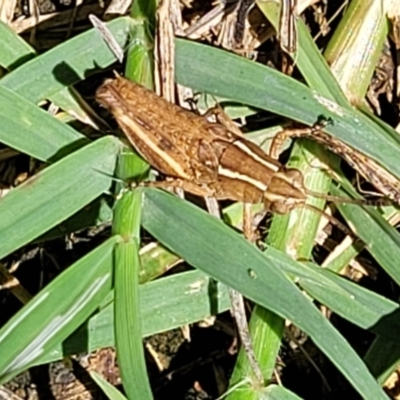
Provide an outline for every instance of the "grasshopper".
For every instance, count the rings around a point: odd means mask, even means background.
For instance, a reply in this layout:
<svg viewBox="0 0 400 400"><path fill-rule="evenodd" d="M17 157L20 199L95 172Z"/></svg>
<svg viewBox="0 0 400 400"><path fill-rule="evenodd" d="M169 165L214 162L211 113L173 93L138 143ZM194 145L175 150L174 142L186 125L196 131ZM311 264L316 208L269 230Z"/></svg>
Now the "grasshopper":
<svg viewBox="0 0 400 400"><path fill-rule="evenodd" d="M179 187L192 194L202 196L212 196L219 200L227 199L247 203L263 203L265 209L278 214L284 214L299 206L304 206L309 194L316 195L305 187L302 172L293 168L287 168L278 161L267 154L258 146L219 123L211 123L206 119L166 101L140 85L118 76L116 79L107 81L98 89L96 95L97 101L111 111L134 148L156 169L173 180L166 182L153 182L156 187Z"/></svg>

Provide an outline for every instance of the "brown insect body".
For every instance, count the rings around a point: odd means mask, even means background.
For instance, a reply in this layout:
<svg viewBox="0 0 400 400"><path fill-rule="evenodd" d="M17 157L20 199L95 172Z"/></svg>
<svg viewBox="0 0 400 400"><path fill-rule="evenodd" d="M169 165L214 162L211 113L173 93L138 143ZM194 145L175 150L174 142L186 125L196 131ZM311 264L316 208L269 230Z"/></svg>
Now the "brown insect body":
<svg viewBox="0 0 400 400"><path fill-rule="evenodd" d="M134 148L155 168L166 175L179 180L179 185L188 192L248 203L258 203L263 202L266 208L278 213L286 213L299 204L304 204L306 200L306 193L301 172L295 169L287 169L276 160L267 155L261 148L218 123L211 123L204 118L168 102L145 88L122 77L107 81L97 91L96 100L111 111Z"/></svg>

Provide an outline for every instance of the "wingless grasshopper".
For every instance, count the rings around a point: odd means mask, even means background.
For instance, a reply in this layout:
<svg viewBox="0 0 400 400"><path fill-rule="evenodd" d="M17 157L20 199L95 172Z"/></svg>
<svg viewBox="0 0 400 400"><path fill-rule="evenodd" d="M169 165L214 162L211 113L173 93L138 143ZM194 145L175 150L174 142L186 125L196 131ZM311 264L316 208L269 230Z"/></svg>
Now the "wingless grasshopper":
<svg viewBox="0 0 400 400"><path fill-rule="evenodd" d="M96 100L111 111L134 148L156 169L172 179L168 181L151 182L153 186L168 188L179 187L192 194L205 197L214 197L219 200L225 199L247 203L263 203L265 209L274 213L285 214L299 206L316 209L306 203L308 195L322 197L328 200L365 204L365 200L343 199L312 192L305 187L302 172L293 168L287 168L278 161L267 154L259 147L220 123L211 123L205 118L166 101L151 91L138 84L118 76L116 79L106 81L96 92Z"/></svg>
<svg viewBox="0 0 400 400"><path fill-rule="evenodd" d="M132 145L153 167L173 180L150 182L152 186L167 188L178 187L192 194L204 197L213 197L220 200L226 199L242 202L246 204L263 203L265 209L274 213L284 214L299 206L308 207L321 213L323 212L305 203L308 195L320 196L305 187L302 174L299 170L283 166L280 162L266 154L260 147L247 140L228 126L210 122L205 118L183 109L165 100L138 84L118 76L105 82L96 92L96 98L99 103L109 109L114 116ZM253 367L257 377L262 382L261 372ZM326 200L338 200L334 197L322 195ZM249 343L247 354L253 358ZM349 198L349 202L360 202ZM237 301L231 296L232 302Z"/></svg>

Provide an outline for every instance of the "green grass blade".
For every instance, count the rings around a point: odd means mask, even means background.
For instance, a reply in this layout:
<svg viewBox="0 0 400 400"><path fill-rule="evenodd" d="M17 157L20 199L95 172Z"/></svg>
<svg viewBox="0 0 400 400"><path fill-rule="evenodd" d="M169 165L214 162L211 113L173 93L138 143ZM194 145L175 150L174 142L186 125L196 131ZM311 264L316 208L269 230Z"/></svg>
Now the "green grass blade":
<svg viewBox="0 0 400 400"><path fill-rule="evenodd" d="M0 66L6 69L15 69L21 64L34 57L35 57L36 53L32 47L27 43L18 35L14 31L12 28L7 25L2 21L0 21L0 36L2 39L0 47Z"/></svg>
<svg viewBox="0 0 400 400"><path fill-rule="evenodd" d="M148 377L142 340L142 321L140 318L139 295L139 269L138 244L131 241L117 244L115 250L115 271L114 275L115 283L115 332L118 363L121 372L121 376L125 391L129 399L133 399L138 398L143 399L152 398L152 394ZM132 206L140 210L138 204L140 201L140 193L135 193L136 201ZM138 227L140 224L140 217L137 222Z"/></svg>
<svg viewBox="0 0 400 400"><path fill-rule="evenodd" d="M82 208L104 192L108 190L112 182L111 177L115 168L116 158L121 148L120 142L112 137L105 137L75 152L35 175L4 197L0 204L0 212L2 216L0 223L0 229L3 239L0 244L0 259L18 248L28 243L67 218Z"/></svg>
<svg viewBox="0 0 400 400"><path fill-rule="evenodd" d="M270 247L264 255L219 221L193 206L161 191L146 189L144 193L143 225L150 233L192 265L202 270L218 280L240 292L245 296L282 317L290 320L312 338L314 342L331 360L352 384L362 396L377 398L388 398L371 376L365 366L350 346L319 312L284 275L275 265L279 262L291 264L294 260Z"/></svg>
<svg viewBox="0 0 400 400"><path fill-rule="evenodd" d="M318 227L318 223L320 219L320 215L313 211L300 207L285 215L274 215L273 221L268 234L267 243L279 249L288 253L295 259L310 259ZM331 179L322 169L314 166L329 164L330 158L323 148L312 141L306 140L298 140L292 150L290 160L286 165L290 168L295 168L303 172L304 180L304 185L309 189L321 193L326 193L330 187ZM308 203L320 209L324 206L326 200L310 196Z"/></svg>
<svg viewBox="0 0 400 400"><path fill-rule="evenodd" d="M313 246L318 223L320 218L319 214L302 208L282 216L274 215L268 234L268 244L283 251L287 251L295 259L309 259ZM271 312L260 310L261 306L257 305L251 317L250 324L252 328L252 336L255 348L260 348L257 358L261 364L264 371L270 374L263 376L268 380L272 379L273 370L280 347L280 343L275 336L283 335L284 321L278 322ZM326 156L319 146L309 141L298 141L292 151L290 158L296 160L287 166L297 168L304 173L306 187L319 192L327 191L330 183L330 178L318 168L311 168L319 160ZM245 363L241 363L239 358L231 382L232 386L244 379L248 368ZM229 400L240 399L243 387L229 394ZM311 198L310 203L320 208L325 202L321 199ZM266 343L262 338L266 335L272 335L276 339ZM258 391L254 390L252 396L248 393L249 398L257 399ZM275 344L275 351L272 349Z"/></svg>
<svg viewBox="0 0 400 400"><path fill-rule="evenodd" d="M89 75L95 73L100 68L104 68L116 61L115 57L112 52L104 42L99 32L95 28L71 39L24 64L1 79L0 84L16 92L35 103L49 98L63 89L80 81ZM122 17L108 23L107 26L120 45L124 47L128 40L128 32L132 20L128 17Z"/></svg>
<svg viewBox="0 0 400 400"><path fill-rule="evenodd" d="M21 64L37 56L36 51L9 27L0 21L0 36L3 40L0 46L0 65L7 69L12 70L16 69ZM96 125L97 117L85 101L81 97L75 89L66 87L66 88L57 93L56 93L49 97L49 100L76 118L85 123Z"/></svg>
<svg viewBox="0 0 400 400"><path fill-rule="evenodd" d="M118 243L114 250L114 288L115 292L114 313L114 329L116 350L124 389L129 399L140 398L152 398L145 360L142 338L142 320L140 319L139 278L140 265L139 256L141 210L141 194L139 190L125 192L115 205L113 224L113 233L121 235L124 239L123 243ZM118 176L125 176L125 174L135 170L135 165L130 162L133 158L129 154L120 158L120 170Z"/></svg>
<svg viewBox="0 0 400 400"><path fill-rule="evenodd" d="M282 339L282 334L284 327L284 319L267 309L256 304L252 313L249 323L249 329L251 333L253 348L264 377L269 381L273 374L276 367L276 358L280 348ZM249 399L258 399L260 394L259 390L247 385L239 385L249 377L253 376L253 371L249 363L246 352L241 348L238 355L233 373L230 379L230 388L233 389L228 396L228 399L240 398Z"/></svg>
<svg viewBox="0 0 400 400"><path fill-rule="evenodd" d="M0 85L0 118L2 122L0 129L0 142L40 160L47 161L58 158L66 154L70 151L88 143L88 140L79 133L67 125L62 123L32 103L8 89Z"/></svg>
<svg viewBox="0 0 400 400"><path fill-rule="evenodd" d="M300 285L310 296L326 306L334 312L356 325L364 329L369 329L376 330L376 326L383 318L388 316L399 310L398 304L339 276L329 270L323 269L310 263L306 264L298 263L291 265L278 264L277 267L280 267L283 271ZM392 328L396 328L394 321L392 321Z"/></svg>
<svg viewBox="0 0 400 400"><path fill-rule="evenodd" d="M74 87L65 87L64 89L50 96L49 100L54 104L74 118L86 124L91 125L95 128L98 129L99 126L103 126L101 120L94 111L89 105L77 91Z"/></svg>

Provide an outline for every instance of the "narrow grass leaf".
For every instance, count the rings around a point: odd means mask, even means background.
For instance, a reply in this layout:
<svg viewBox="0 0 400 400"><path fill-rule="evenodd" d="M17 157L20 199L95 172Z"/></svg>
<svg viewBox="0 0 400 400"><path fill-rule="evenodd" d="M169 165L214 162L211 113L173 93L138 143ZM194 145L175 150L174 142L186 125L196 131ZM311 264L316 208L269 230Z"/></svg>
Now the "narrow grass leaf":
<svg viewBox="0 0 400 400"><path fill-rule="evenodd" d="M7 25L2 21L0 21L0 36L2 39L0 46L0 66L6 69L15 69L19 65L34 57L35 57L36 53L33 48L18 35L14 31L12 28Z"/></svg>
<svg viewBox="0 0 400 400"><path fill-rule="evenodd" d="M152 242L141 248L139 253L140 255L141 263L140 261L141 266L139 274L139 282L142 284L150 281L162 275L174 266L179 262L179 257L174 254L166 249L161 245L155 242Z"/></svg>
<svg viewBox="0 0 400 400"><path fill-rule="evenodd" d="M0 65L9 70L14 70L20 65L37 56L36 51L15 32L9 27L0 21L0 36L3 39L0 45ZM96 127L97 118L93 111L85 101L81 97L75 89L71 87L66 87L66 88L57 93L56 93L49 97L50 101L76 118L84 123L88 123Z"/></svg>
<svg viewBox="0 0 400 400"><path fill-rule="evenodd" d="M117 229L124 239L124 242L118 243L115 248L114 280L115 298L114 304L116 349L123 385L128 398L153 399L148 378L142 339L142 322L140 318L139 277L140 264L139 255L139 235L141 216L141 191L137 190L125 193L116 206L115 215L119 220L118 224L113 226L114 233ZM125 210L125 216L120 214Z"/></svg>
<svg viewBox="0 0 400 400"><path fill-rule="evenodd" d="M49 161L60 157L66 154L70 151L88 143L88 140L82 135L67 125L62 123L46 112L27 100L10 90L0 85L0 118L2 122L0 129L0 141L9 146L42 161Z"/></svg>
<svg viewBox="0 0 400 400"><path fill-rule="evenodd" d="M370 374L355 352L343 338L309 301L302 295L300 291L275 265L276 260L290 264L295 262L274 248L268 248L265 255L227 227L220 221L195 207L166 193L152 189L144 189L143 226L162 243L179 255L192 265L198 268L266 308L291 321L309 335L317 346L324 352L354 386L360 394L366 397L387 398Z"/></svg>
<svg viewBox="0 0 400 400"><path fill-rule="evenodd" d="M0 229L3 239L0 244L0 258L4 257L37 237L66 219L92 201L101 194L109 189L112 182L112 176L115 168L116 158L121 148L121 143L115 138L107 136L75 152L35 175L4 197L0 203L0 212L2 216L0 223Z"/></svg>
<svg viewBox="0 0 400 400"><path fill-rule="evenodd" d="M90 125L96 129L99 129L99 126L104 126L104 122L100 119L92 108L78 92L74 87L66 87L58 92L50 96L49 99L52 103L64 111L77 120L82 122L82 123Z"/></svg>
<svg viewBox="0 0 400 400"><path fill-rule="evenodd" d="M281 268L289 276L296 280L302 288L308 292L312 297L328 307L334 312L353 323L365 329L373 328L382 318L391 314L399 310L399 305L396 303L343 278L329 270L323 269L310 263L298 263L291 265L277 263L277 267Z"/></svg>
<svg viewBox="0 0 400 400"><path fill-rule="evenodd" d="M67 41L39 56L27 62L1 79L0 84L16 92L35 103L48 98L65 88L78 82L91 74L95 73L98 69L107 67L116 61L115 56L105 43L98 30L92 29ZM133 21L128 17L122 17L107 23L108 27L122 48L127 44L129 28Z"/></svg>

